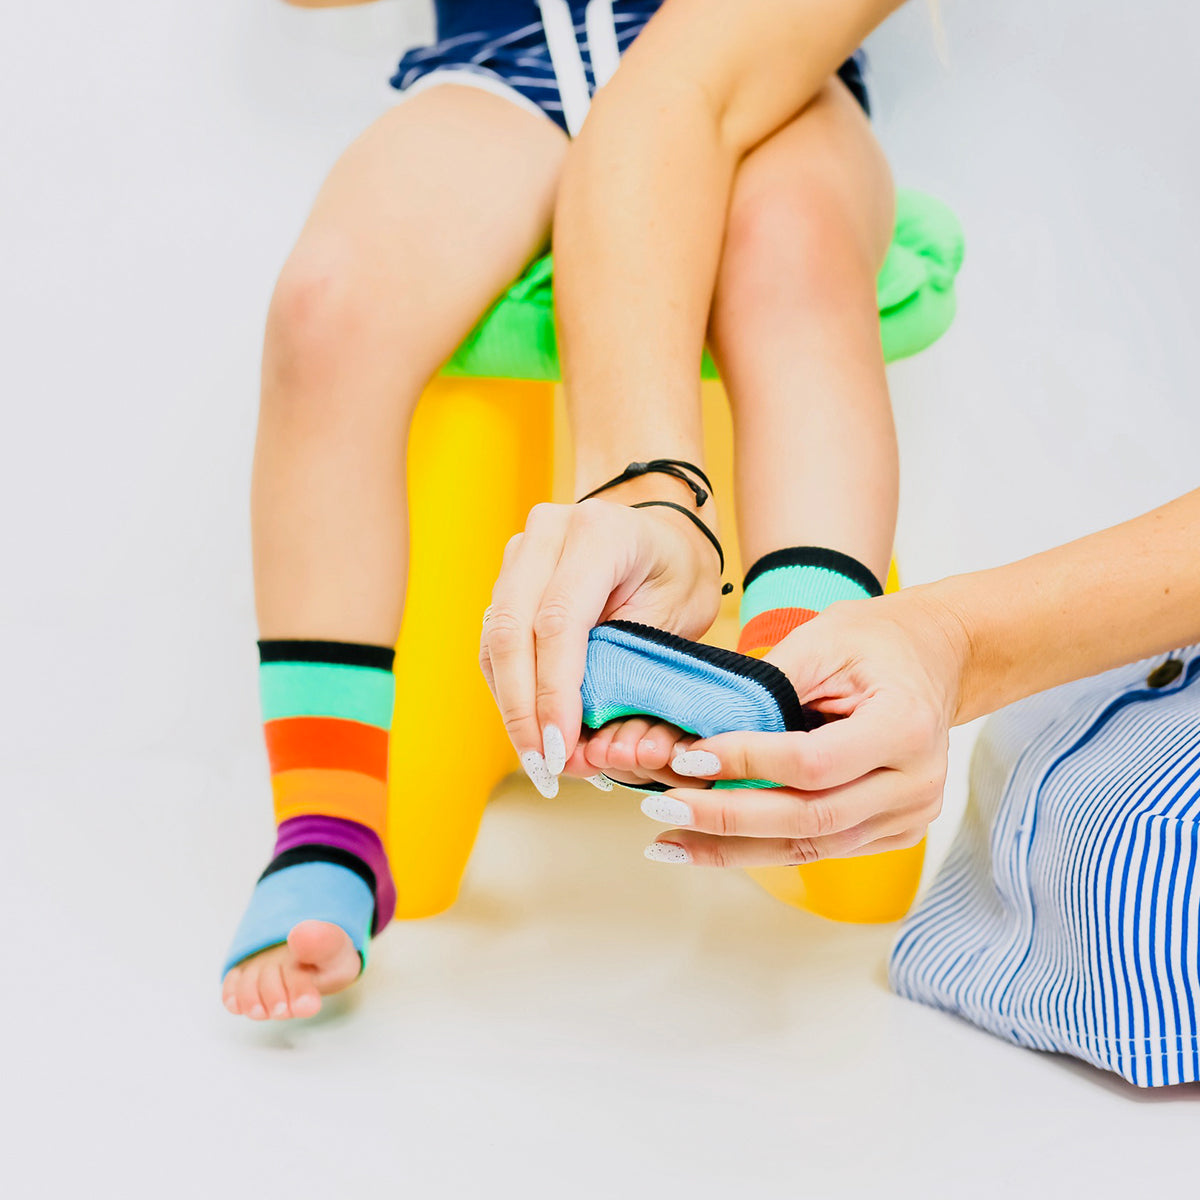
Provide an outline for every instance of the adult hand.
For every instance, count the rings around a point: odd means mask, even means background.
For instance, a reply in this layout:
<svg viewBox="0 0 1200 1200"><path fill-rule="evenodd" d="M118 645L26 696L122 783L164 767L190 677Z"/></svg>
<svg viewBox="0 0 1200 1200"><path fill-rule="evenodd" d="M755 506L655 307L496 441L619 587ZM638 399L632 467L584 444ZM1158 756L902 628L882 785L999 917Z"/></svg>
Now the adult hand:
<svg viewBox="0 0 1200 1200"><path fill-rule="evenodd" d="M557 777L570 762L573 772L590 774L579 747L582 708L580 696L589 630L609 618L637 621L696 639L712 624L720 602L720 574L713 547L684 515L663 507L637 509L598 497L577 504L540 504L531 511L525 530L509 541L482 630L479 661L525 771L544 796L557 794Z"/></svg>
<svg viewBox="0 0 1200 1200"><path fill-rule="evenodd" d="M947 765L948 730L956 720L969 643L962 621L928 589L916 588L887 597L837 604L793 632L767 657L788 674L802 703L829 714L831 719L815 731L790 733L729 733L700 741L671 764L676 773L706 779L769 779L786 786L759 790L702 790L699 786L646 797L642 810L650 817L682 827L663 834L647 850L647 856L662 861L741 867L804 864L820 859L864 855L916 845L940 810Z"/></svg>

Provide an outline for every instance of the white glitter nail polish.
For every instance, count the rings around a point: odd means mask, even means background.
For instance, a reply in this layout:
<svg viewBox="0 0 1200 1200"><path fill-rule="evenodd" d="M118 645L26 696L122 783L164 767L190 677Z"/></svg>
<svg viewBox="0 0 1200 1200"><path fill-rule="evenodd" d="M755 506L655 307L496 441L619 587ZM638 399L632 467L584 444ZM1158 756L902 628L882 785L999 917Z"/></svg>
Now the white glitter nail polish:
<svg viewBox="0 0 1200 1200"><path fill-rule="evenodd" d="M552 775L557 776L563 771L566 761L566 750L564 736L556 724L548 724L543 731L543 747L545 766Z"/></svg>
<svg viewBox="0 0 1200 1200"><path fill-rule="evenodd" d="M690 826L694 819L690 805L680 800L655 793L646 795L641 804L641 811L647 816L662 823L680 826Z"/></svg>
<svg viewBox="0 0 1200 1200"><path fill-rule="evenodd" d="M597 789L603 792L610 792L614 790L614 782L601 773L585 778L587 782Z"/></svg>
<svg viewBox="0 0 1200 1200"><path fill-rule="evenodd" d="M691 856L685 848L677 844L654 842L647 846L644 851L645 857L652 861L679 864L686 864L691 862Z"/></svg>
<svg viewBox="0 0 1200 1200"><path fill-rule="evenodd" d="M703 777L713 775L720 771L720 761L716 755L706 751L689 750L676 755L671 764L672 770L677 774L690 777Z"/></svg>
<svg viewBox="0 0 1200 1200"><path fill-rule="evenodd" d="M522 766L531 781L542 796L546 798L553 798L557 796L559 787L557 778L550 773L542 755L536 751L528 751L519 756Z"/></svg>

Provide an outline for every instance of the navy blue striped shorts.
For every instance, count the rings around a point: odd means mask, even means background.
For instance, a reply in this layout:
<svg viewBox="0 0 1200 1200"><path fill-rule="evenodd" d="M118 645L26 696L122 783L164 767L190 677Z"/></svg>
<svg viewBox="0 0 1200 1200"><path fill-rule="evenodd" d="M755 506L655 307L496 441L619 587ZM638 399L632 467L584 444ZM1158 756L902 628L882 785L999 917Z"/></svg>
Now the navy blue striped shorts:
<svg viewBox="0 0 1200 1200"><path fill-rule="evenodd" d="M572 136L581 128L594 92L612 76L622 55L660 6L663 0L437 0L437 42L405 53L390 83L407 96L444 82L472 86L498 94L527 109L547 116ZM843 64L838 73L866 112L870 110L863 76L864 56L860 52Z"/></svg>
<svg viewBox="0 0 1200 1200"><path fill-rule="evenodd" d="M1025 1047L1073 1055L1144 1087L1200 1081L1200 646L1130 666L1032 697L997 714L986 723L973 756L968 810L946 862L898 937L890 962L891 982L899 994L956 1014L997 1035Z"/></svg>

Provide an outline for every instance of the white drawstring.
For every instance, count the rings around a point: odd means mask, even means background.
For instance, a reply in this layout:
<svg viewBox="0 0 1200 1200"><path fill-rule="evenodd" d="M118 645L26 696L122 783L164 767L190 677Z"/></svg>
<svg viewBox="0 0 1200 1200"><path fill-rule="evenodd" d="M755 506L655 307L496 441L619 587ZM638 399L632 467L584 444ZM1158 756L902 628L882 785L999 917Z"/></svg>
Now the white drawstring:
<svg viewBox="0 0 1200 1200"><path fill-rule="evenodd" d="M572 138L580 132L590 104L590 93L585 70L575 34L574 19L568 0L537 0L563 105L565 123Z"/></svg>
<svg viewBox="0 0 1200 1200"><path fill-rule="evenodd" d="M592 68L597 90L602 87L611 79L619 64L620 54L613 11L612 0L589 0L586 10L585 23Z"/></svg>

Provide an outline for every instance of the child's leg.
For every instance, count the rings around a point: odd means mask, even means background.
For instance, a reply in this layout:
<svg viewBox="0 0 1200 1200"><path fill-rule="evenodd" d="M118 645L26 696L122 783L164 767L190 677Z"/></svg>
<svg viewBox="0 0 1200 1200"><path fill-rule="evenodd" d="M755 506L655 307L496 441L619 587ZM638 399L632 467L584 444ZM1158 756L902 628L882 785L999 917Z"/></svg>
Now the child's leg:
<svg viewBox="0 0 1200 1200"><path fill-rule="evenodd" d="M734 415L739 533L743 562L754 565L743 605L742 653L761 655L793 628L833 600L870 593L886 573L893 540L898 485L895 440L880 341L875 279L893 234L893 194L889 170L864 115L843 84L835 80L796 119L746 158L736 181L710 324L710 341L730 397ZM640 777L675 783L669 763L688 743L673 729L634 720L608 726L587 742L587 765L625 782Z"/></svg>
<svg viewBox="0 0 1200 1200"><path fill-rule="evenodd" d="M406 570L405 443L409 421L422 389L481 313L547 240L558 170L567 139L553 124L498 97L472 89L439 86L393 109L355 142L332 170L279 280L268 317L252 496L256 596L263 651L262 688L280 836L273 861L238 935L223 990L227 1008L253 1017L312 1015L322 994L344 987L359 974L361 942L390 918L391 877L383 851L386 743L391 694L390 650L398 635ZM277 925L293 916L325 918L296 922L283 945Z"/></svg>
<svg viewBox="0 0 1200 1200"><path fill-rule="evenodd" d="M732 402L735 437L738 523L743 561L749 568L743 602L742 653L763 654L797 625L836 600L872 594L886 575L894 537L898 484L897 451L879 333L876 281L893 229L893 193L889 169L862 110L835 79L797 119L748 157L737 178L711 320L711 341Z"/></svg>

